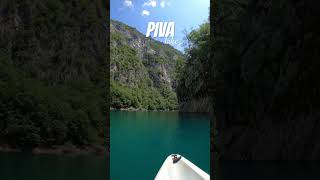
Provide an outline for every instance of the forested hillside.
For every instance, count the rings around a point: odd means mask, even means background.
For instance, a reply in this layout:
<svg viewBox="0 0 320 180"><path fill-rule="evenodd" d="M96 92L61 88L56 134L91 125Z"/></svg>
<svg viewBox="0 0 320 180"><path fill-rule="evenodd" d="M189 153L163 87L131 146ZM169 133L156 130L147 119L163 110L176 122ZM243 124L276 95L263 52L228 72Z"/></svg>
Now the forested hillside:
<svg viewBox="0 0 320 180"><path fill-rule="evenodd" d="M186 46L185 50L186 60L184 64L177 69L179 77L178 78L178 82L177 93L179 101L179 110L185 112L208 112L213 110L210 104L210 99L208 95L208 82L209 78L208 73L210 65L208 67L210 48L209 44L210 34L210 27L209 23L204 23L197 28L193 30L186 35Z"/></svg>
<svg viewBox="0 0 320 180"><path fill-rule="evenodd" d="M80 147L85 146L100 145L105 144L107 99L106 91L107 87L107 47L108 31L106 3L102 1L83 0L79 1L51 0L46 1L38 0L24 0L20 1L2 0L0 4L0 137L0 143L24 149L40 146L50 147L54 145L72 144Z"/></svg>
<svg viewBox="0 0 320 180"><path fill-rule="evenodd" d="M177 86L178 68L180 66L184 63L184 57L182 53L170 46L146 37L135 29L120 22L111 20L110 50L111 55L110 68L111 108L120 109L128 109L128 108L152 110L173 110L177 109L178 103L175 91Z"/></svg>
<svg viewBox="0 0 320 180"><path fill-rule="evenodd" d="M211 96L213 96L215 133L213 140L213 150L217 153L211 157L223 160L320 160L320 137L319 110L320 88L319 77L320 73L319 48L320 33L319 22L319 2L314 0L306 1L297 1L287 0L283 1L263 0L254 1L248 0L232 1L211 1L212 15L213 41L211 42L212 60L210 73L212 78Z"/></svg>

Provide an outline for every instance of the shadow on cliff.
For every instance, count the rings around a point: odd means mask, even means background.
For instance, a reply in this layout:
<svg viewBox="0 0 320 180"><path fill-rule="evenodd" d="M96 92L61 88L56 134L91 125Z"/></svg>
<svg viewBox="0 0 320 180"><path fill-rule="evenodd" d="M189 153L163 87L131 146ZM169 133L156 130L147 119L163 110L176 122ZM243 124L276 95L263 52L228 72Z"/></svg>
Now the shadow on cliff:
<svg viewBox="0 0 320 180"><path fill-rule="evenodd" d="M248 0L242 0L232 1L211 1L211 26L212 40L210 93L212 97L215 120L213 124L212 158L213 162L212 169L220 168L223 173L222 167L232 167L220 165L227 160L247 160L237 163L238 167L246 167L246 162L252 165L263 164L273 164L268 167L286 167L295 170L289 166L284 165L287 160L320 160L320 154L320 105L320 90L319 75L320 63L319 59L320 31L320 14L318 1L301 1L287 0L283 1L267 0L252 1ZM293 161L297 166L302 167L298 161ZM248 160L268 160L264 161L246 161ZM299 168L302 174L307 171L302 172L304 168Z"/></svg>

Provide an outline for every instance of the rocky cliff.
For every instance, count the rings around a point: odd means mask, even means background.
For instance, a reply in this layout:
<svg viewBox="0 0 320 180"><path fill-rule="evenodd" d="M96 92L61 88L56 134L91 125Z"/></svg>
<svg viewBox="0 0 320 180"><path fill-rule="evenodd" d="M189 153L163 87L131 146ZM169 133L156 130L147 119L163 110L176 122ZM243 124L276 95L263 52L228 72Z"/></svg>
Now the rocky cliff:
<svg viewBox="0 0 320 180"><path fill-rule="evenodd" d="M112 100L111 107L116 108L125 108L148 109L152 110L154 109L163 110L168 109L172 110L177 108L177 99L175 91L177 82L176 71L176 63L183 61L183 57L182 53L170 46L146 37L141 33L135 29L120 22L111 20L110 30L111 36L111 40L110 44L111 48L110 74L111 88L111 96Z"/></svg>
<svg viewBox="0 0 320 180"><path fill-rule="evenodd" d="M197 112L204 113L213 112L212 105L210 100L209 97L205 97L201 98L196 98L190 99L186 101L182 102L179 103L179 111L182 112Z"/></svg>

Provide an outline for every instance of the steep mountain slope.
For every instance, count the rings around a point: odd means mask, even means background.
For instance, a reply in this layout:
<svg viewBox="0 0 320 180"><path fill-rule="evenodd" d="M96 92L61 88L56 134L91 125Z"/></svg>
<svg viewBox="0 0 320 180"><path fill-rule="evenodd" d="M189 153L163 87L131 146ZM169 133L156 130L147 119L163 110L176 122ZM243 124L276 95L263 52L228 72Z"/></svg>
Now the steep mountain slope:
<svg viewBox="0 0 320 180"><path fill-rule="evenodd" d="M68 144L83 146L101 144L105 141L105 123L107 71L106 65L108 28L107 23L106 4L99 1L86 0L78 1L51 0L47 1L35 0L14 1L4 0L0 2L0 121L0 143L22 148L38 146L48 146Z"/></svg>
<svg viewBox="0 0 320 180"><path fill-rule="evenodd" d="M186 49L185 47L186 60L185 64L181 68L179 75L179 81L177 89L177 93L179 101L179 111L184 112L208 112L212 111L212 107L210 103L210 99L208 93L208 74L209 48L209 42L210 32L209 23L205 23L201 25L200 24L199 28L193 30L187 34L186 39L188 39L188 45Z"/></svg>
<svg viewBox="0 0 320 180"><path fill-rule="evenodd" d="M111 34L110 42L111 50L110 73L111 93L112 102L111 103L111 107L116 108L134 108L155 110L153 109L164 110L168 109L172 110L177 108L177 99L175 91L177 84L177 77L176 66L184 62L182 53L170 46L146 37L135 29L117 21L111 20L111 24L110 28Z"/></svg>

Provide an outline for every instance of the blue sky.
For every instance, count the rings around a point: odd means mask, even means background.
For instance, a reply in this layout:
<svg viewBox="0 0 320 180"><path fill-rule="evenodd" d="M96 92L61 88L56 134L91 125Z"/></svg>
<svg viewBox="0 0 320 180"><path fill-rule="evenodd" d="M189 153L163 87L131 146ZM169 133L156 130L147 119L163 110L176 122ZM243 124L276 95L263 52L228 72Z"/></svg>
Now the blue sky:
<svg viewBox="0 0 320 180"><path fill-rule="evenodd" d="M111 11L110 9L111 19L120 21L130 26L134 27L143 34L146 34L148 23L149 21L158 22L164 22L175 21L175 32L174 41L182 42L185 36L184 31L190 32L192 29L196 29L201 24L208 21L209 14L210 0L111 0ZM182 45L174 45L174 47L181 51L184 49ZM155 38L158 40L163 42L165 38Z"/></svg>

